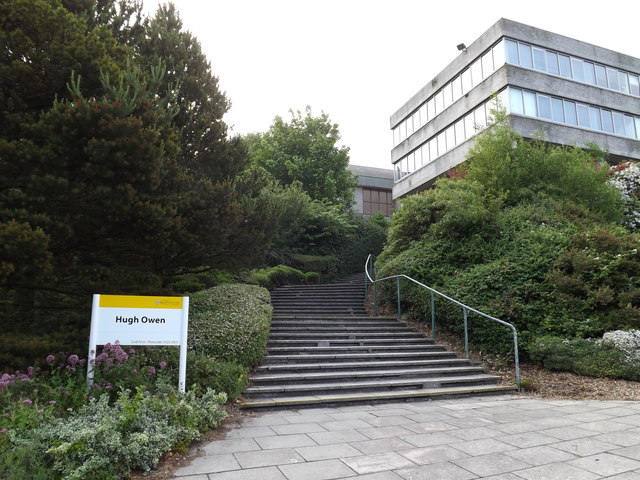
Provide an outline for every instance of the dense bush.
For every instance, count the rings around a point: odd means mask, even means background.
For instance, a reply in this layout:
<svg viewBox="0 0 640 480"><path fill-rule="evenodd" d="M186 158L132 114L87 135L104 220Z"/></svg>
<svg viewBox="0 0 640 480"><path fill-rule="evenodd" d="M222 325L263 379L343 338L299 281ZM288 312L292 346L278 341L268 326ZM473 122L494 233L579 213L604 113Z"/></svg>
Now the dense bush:
<svg viewBox="0 0 640 480"><path fill-rule="evenodd" d="M484 312L514 324L518 329L524 355L537 337L548 335L589 337L600 336L607 330L637 328L640 323L640 267L638 258L639 238L620 225L622 206L620 194L607 180L607 167L601 160L603 153L594 148L583 150L553 146L536 141L526 141L503 124L498 124L480 136L467 161L451 179L437 180L435 188L406 198L394 216L385 249L376 262L378 276L406 274ZM512 347L510 330L471 315L469 319L470 341L484 351L506 354ZM430 295L408 284L403 290L403 311L418 320L430 318ZM461 333L462 315L460 308L447 306L444 301L436 301L438 327ZM391 287L383 290L391 301L395 293Z"/></svg>
<svg viewBox="0 0 640 480"><path fill-rule="evenodd" d="M264 355L270 326L272 308L268 291L258 286L235 284L226 284L196 293L191 297L188 345L191 350L223 361L234 362L249 368L259 364Z"/></svg>
<svg viewBox="0 0 640 480"><path fill-rule="evenodd" d="M285 285L296 285L313 284L319 282L319 273L314 272L304 272L288 266L283 265L279 265L274 267L254 270L249 273L246 279L248 283L258 285L269 290Z"/></svg>
<svg viewBox="0 0 640 480"><path fill-rule="evenodd" d="M42 423L35 428L26 430L14 430L9 433L12 449L1 452L0 477L16 479L39 478L74 480L96 480L122 478L129 475L132 469L147 471L154 468L162 454L173 448L183 448L206 431L216 427L226 414L219 406L227 400L224 394L216 394L210 390L198 397L193 391L181 395L166 385L161 393L120 391L114 404L110 404L106 395L94 399L65 418L55 418Z"/></svg>
<svg viewBox="0 0 640 480"><path fill-rule="evenodd" d="M632 346L634 351L627 351L616 344L615 340L606 337L609 333L604 335L603 339L588 339L578 338L568 339L556 336L542 336L537 338L529 345L528 350L532 360L552 370L571 371L585 376L618 378L636 381L640 381L640 362L637 356L637 350L640 345L635 334L636 340ZM619 337L626 338L634 335L627 332L611 332Z"/></svg>

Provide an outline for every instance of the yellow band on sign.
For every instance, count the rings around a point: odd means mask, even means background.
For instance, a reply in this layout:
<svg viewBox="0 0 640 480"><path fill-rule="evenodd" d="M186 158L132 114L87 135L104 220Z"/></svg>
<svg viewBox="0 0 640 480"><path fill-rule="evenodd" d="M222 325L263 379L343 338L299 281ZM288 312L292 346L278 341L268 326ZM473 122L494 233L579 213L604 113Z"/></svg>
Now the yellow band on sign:
<svg viewBox="0 0 640 480"><path fill-rule="evenodd" d="M104 308L149 308L172 309L182 309L183 305L183 297L137 296L115 295L100 295L99 307Z"/></svg>

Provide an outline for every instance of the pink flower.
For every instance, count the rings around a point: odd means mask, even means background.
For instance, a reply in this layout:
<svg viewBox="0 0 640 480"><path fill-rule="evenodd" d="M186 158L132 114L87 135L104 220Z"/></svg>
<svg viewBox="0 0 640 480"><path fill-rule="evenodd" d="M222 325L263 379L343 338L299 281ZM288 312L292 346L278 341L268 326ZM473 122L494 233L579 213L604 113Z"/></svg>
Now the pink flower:
<svg viewBox="0 0 640 480"><path fill-rule="evenodd" d="M33 404L33 401L31 399L27 398L25 399L24 399L22 403L25 404L29 405Z"/></svg>
<svg viewBox="0 0 640 480"><path fill-rule="evenodd" d="M166 368L167 364L166 362L162 361L159 364L160 368L162 369Z"/></svg>
<svg viewBox="0 0 640 480"><path fill-rule="evenodd" d="M8 431L8 429L6 428L4 428L0 430L0 434L6 434Z"/></svg>
<svg viewBox="0 0 640 480"><path fill-rule="evenodd" d="M54 400L50 400L52 401L49 401L50 406L51 405L55 405L57 402Z"/></svg>
<svg viewBox="0 0 640 480"><path fill-rule="evenodd" d="M49 363L53 363L55 361L55 357L52 355L48 355L46 358L46 362Z"/></svg>
<svg viewBox="0 0 640 480"><path fill-rule="evenodd" d="M148 375L150 376L156 374L156 369L152 366L150 367L149 368L147 374Z"/></svg>
<svg viewBox="0 0 640 480"><path fill-rule="evenodd" d="M78 356L74 354L75 355L70 355L67 360L67 361L70 365L74 365L78 363L79 362L79 358Z"/></svg>

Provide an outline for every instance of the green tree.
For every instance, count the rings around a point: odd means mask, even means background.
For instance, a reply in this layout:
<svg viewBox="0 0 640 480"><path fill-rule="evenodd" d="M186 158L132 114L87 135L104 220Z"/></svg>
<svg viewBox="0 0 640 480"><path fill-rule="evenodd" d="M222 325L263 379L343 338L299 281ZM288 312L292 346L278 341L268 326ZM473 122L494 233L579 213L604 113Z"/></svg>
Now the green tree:
<svg viewBox="0 0 640 480"><path fill-rule="evenodd" d="M70 13L56 0L17 0L0 2L0 49L4 53L0 59L0 138L7 140L21 137L20 126L35 122L41 111L50 108L55 98L70 98L66 85L73 71L82 77L85 91L92 96L101 93L100 72L115 76L126 57L126 50L116 44L112 37L103 29L89 29L86 20ZM0 164L0 170L7 172L4 164Z"/></svg>
<svg viewBox="0 0 640 480"><path fill-rule="evenodd" d="M280 116L276 117L268 132L248 137L250 157L254 163L283 185L289 185L296 181L300 182L305 190L312 199L340 205L347 209L353 202L353 189L356 185L356 180L353 174L347 170L349 159L347 147L338 146L340 136L337 124L332 124L327 114L323 113L317 117L312 115L311 108L307 107L304 115L299 111L291 113L292 119L286 123Z"/></svg>

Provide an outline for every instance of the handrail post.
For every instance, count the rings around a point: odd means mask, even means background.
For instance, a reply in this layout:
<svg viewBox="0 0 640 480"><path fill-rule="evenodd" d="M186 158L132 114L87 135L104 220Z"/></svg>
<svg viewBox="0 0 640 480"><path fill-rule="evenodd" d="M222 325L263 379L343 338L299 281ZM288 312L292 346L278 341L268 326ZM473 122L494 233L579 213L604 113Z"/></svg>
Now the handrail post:
<svg viewBox="0 0 640 480"><path fill-rule="evenodd" d="M435 323L436 319L435 310L435 295L433 291L431 291L431 331L434 342L436 337L435 332Z"/></svg>
<svg viewBox="0 0 640 480"><path fill-rule="evenodd" d="M397 316L399 321L401 318L401 302L400 283L400 277L397 277Z"/></svg>
<svg viewBox="0 0 640 480"><path fill-rule="evenodd" d="M468 310L465 308L463 308L464 326L464 334L465 354L467 359L469 359L469 353L468 332Z"/></svg>
<svg viewBox="0 0 640 480"><path fill-rule="evenodd" d="M515 378L518 389L520 389L520 376L519 357L518 344L517 333L514 327L513 331L514 337L514 349L515 371Z"/></svg>
<svg viewBox="0 0 640 480"><path fill-rule="evenodd" d="M368 299L368 281L367 268L367 264L365 264L365 268L364 289L365 289L364 296L365 304L367 303Z"/></svg>
<svg viewBox="0 0 640 480"><path fill-rule="evenodd" d="M377 316L377 292L376 283L374 279L373 286L374 305L374 316Z"/></svg>

